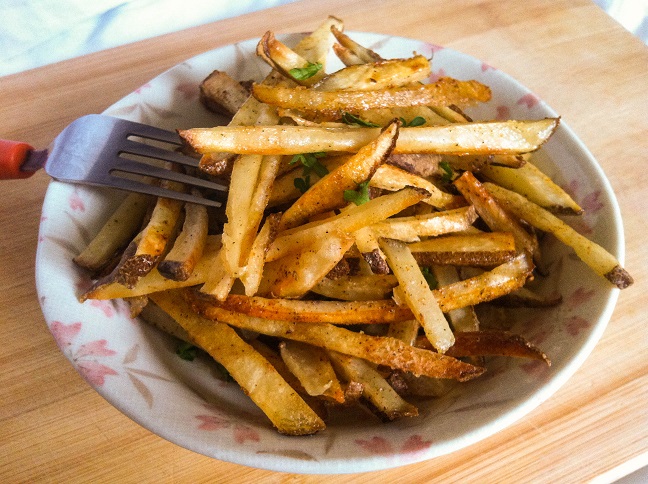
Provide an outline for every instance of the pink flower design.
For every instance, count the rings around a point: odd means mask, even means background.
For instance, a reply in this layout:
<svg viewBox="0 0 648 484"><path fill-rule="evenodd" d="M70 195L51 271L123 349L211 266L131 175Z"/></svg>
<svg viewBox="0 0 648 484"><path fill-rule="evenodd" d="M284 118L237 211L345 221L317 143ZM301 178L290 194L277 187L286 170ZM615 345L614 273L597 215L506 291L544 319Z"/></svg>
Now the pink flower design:
<svg viewBox="0 0 648 484"><path fill-rule="evenodd" d="M106 317L110 318L114 316L114 309L112 305L109 301L103 300L91 300L90 303L91 306L101 309Z"/></svg>
<svg viewBox="0 0 648 484"><path fill-rule="evenodd" d="M506 106L502 105L497 107L497 111L496 118L498 120L506 120L511 118L510 113L510 109Z"/></svg>
<svg viewBox="0 0 648 484"><path fill-rule="evenodd" d="M379 455L394 455L398 449L395 449L391 443L386 438L375 436L368 440L359 439L355 441L362 448L372 454ZM415 434L408 437L400 447L400 452L404 454L416 454L428 448L432 445L432 441L425 440L419 435Z"/></svg>
<svg viewBox="0 0 648 484"><path fill-rule="evenodd" d="M83 201L79 195L76 188L75 188L73 192L68 201L70 208L75 211L85 211L85 205Z"/></svg>
<svg viewBox="0 0 648 484"><path fill-rule="evenodd" d="M134 93L140 94L146 89L152 88L150 83L146 83L139 87L140 88L135 89Z"/></svg>
<svg viewBox="0 0 648 484"><path fill-rule="evenodd" d="M219 430L223 428L229 428L230 424L229 420L217 415L197 415L196 418L202 422L198 427L199 429L203 430L212 431Z"/></svg>
<svg viewBox="0 0 648 484"><path fill-rule="evenodd" d="M597 212L605 206L600 200L601 192L600 190L596 190L585 197L581 204L582 208L588 213L593 213Z"/></svg>
<svg viewBox="0 0 648 484"><path fill-rule="evenodd" d="M433 83L437 81L441 78L446 76L447 75L444 69L439 69L436 73L432 72L429 77L429 82Z"/></svg>
<svg viewBox="0 0 648 484"><path fill-rule="evenodd" d="M90 383L94 386L102 386L105 382L105 377L108 375L117 375L118 373L111 368L99 363L96 361L78 361L77 366L80 374Z"/></svg>
<svg viewBox="0 0 648 484"><path fill-rule="evenodd" d="M58 346L63 350L67 347L71 346L73 340L80 331L82 326L81 322L72 323L68 325L54 320L50 326L50 329Z"/></svg>
<svg viewBox="0 0 648 484"><path fill-rule="evenodd" d="M531 376L538 377L545 375L548 369L547 364L542 360L532 360L521 365L521 369L526 373Z"/></svg>
<svg viewBox="0 0 648 484"><path fill-rule="evenodd" d="M234 440L241 445L248 441L259 442L260 440L260 434L254 428L236 423L226 416L214 412L212 407L206 405L204 406L213 412L209 414L203 414L194 416L201 422L198 426L198 429L209 431L218 431L224 429L232 429Z"/></svg>
<svg viewBox="0 0 648 484"><path fill-rule="evenodd" d="M419 435L411 435L405 442L402 447L403 452L408 453L412 453L416 454L427 449L432 445L432 441L425 440Z"/></svg>
<svg viewBox="0 0 648 484"><path fill-rule="evenodd" d="M592 325L588 321L583 318L579 316L573 316L568 319L565 327L568 333L572 336L576 336L583 330L587 329Z"/></svg>
<svg viewBox="0 0 648 484"><path fill-rule="evenodd" d="M444 49L445 47L440 45L431 43L427 43L426 46L431 52L431 53L435 53Z"/></svg>
<svg viewBox="0 0 648 484"><path fill-rule="evenodd" d="M373 454L380 455L389 455L395 453L390 443L386 439L382 437L375 436L369 440L365 440L359 439L354 442L367 451Z"/></svg>
<svg viewBox="0 0 648 484"><path fill-rule="evenodd" d="M529 93L521 97L517 102L518 105L525 105L530 109L537 105L539 101L538 97L533 94Z"/></svg>
<svg viewBox="0 0 648 484"><path fill-rule="evenodd" d="M198 91L197 84L191 83L181 83L176 86L176 91L182 94L183 98L187 101L193 99L198 96Z"/></svg>
<svg viewBox="0 0 648 484"><path fill-rule="evenodd" d="M53 321L50 325L50 329L60 349L67 354L69 358L76 366L80 374L90 383L95 386L102 386L105 382L106 375L118 375L117 371L97 361L97 357L107 357L115 355L116 351L109 349L106 340L97 340L82 344L74 351L72 348L74 341L79 334L82 328L82 323L80 322L65 324L59 321Z"/></svg>
<svg viewBox="0 0 648 484"><path fill-rule="evenodd" d="M256 430L246 426L242 425L236 425L234 429L234 435L235 441L239 444L243 444L249 440L255 442L260 442L260 435Z"/></svg>
<svg viewBox="0 0 648 484"><path fill-rule="evenodd" d="M494 67L484 62L482 62L481 67L481 71L484 72L488 71L489 70L496 70Z"/></svg>
<svg viewBox="0 0 648 484"><path fill-rule="evenodd" d="M582 287L578 287L569 297L568 302L570 307L573 308L580 306L588 301L594 296L595 292L594 290L586 290Z"/></svg>

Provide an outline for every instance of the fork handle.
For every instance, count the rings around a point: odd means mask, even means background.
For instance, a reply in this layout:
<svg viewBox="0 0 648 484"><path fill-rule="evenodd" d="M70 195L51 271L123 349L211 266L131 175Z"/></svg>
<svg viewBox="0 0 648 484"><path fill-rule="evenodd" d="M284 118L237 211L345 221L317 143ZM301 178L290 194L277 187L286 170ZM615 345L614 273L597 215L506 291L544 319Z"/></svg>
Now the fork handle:
<svg viewBox="0 0 648 484"><path fill-rule="evenodd" d="M34 150L32 146L26 143L8 140L0 139L0 179L16 179L27 178L33 175L36 171L23 171L21 168L28 159L30 155Z"/></svg>

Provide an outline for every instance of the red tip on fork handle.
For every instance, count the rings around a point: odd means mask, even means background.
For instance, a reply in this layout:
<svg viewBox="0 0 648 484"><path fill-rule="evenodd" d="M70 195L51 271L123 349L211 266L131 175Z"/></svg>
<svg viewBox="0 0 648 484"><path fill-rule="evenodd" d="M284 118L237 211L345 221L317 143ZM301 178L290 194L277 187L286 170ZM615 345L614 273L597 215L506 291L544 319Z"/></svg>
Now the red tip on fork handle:
<svg viewBox="0 0 648 484"><path fill-rule="evenodd" d="M0 179L18 179L27 178L33 175L36 171L22 171L21 167L27 159L29 154L34 148L27 143L0 139Z"/></svg>

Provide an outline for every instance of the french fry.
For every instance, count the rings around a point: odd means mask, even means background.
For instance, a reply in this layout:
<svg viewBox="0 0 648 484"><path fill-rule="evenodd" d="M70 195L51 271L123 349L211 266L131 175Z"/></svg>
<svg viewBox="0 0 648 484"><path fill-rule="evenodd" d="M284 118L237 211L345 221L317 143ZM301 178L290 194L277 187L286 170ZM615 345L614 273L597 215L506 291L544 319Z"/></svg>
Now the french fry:
<svg viewBox="0 0 648 484"><path fill-rule="evenodd" d="M295 298L302 296L331 271L353 244L353 237L336 232L328 234L326 238L317 239L309 246L305 247L302 251L288 255L282 258L265 264L263 277L259 289L259 294L269 294L274 297Z"/></svg>
<svg viewBox="0 0 648 484"><path fill-rule="evenodd" d="M398 136L399 122L394 121L373 141L361 149L344 163L325 176L304 193L293 205L284 212L280 225L280 230L294 227L301 224L313 215L332 209L342 207L348 203L344 197L344 191L349 190L355 190L359 184L367 180L386 159L395 145Z"/></svg>
<svg viewBox="0 0 648 484"><path fill-rule="evenodd" d="M279 374L269 362L248 344L243 341L234 330L227 325L219 322L206 320L193 312L178 292L165 292L152 295L153 301L181 325L198 345L206 351L228 371L245 392L268 417L279 432L289 435L308 435L324 429L326 425L320 418Z"/></svg>
<svg viewBox="0 0 648 484"><path fill-rule="evenodd" d="M304 126L226 126L220 127L179 130L179 134L199 153L224 152L244 154L295 154L333 151L342 152L356 152L377 137L381 131L377 128L331 128ZM394 153L430 153L466 155L475 154L520 154L536 150L550 137L559 124L558 117L532 121L494 121L478 123L453 124L442 126L426 126L401 129Z"/></svg>
<svg viewBox="0 0 648 484"><path fill-rule="evenodd" d="M138 280L150 272L156 265L167 249L167 245L174 233L184 204L180 201L165 198L158 198L147 225L140 234L135 252L132 256L121 262L116 275L116 281L130 288L134 287ZM172 190L182 191L184 186L175 182L162 181L163 185Z"/></svg>
<svg viewBox="0 0 648 484"><path fill-rule="evenodd" d="M79 297L80 302L90 299L98 299L103 300L142 296L156 292L179 288L192 286L204 283L210 271L211 265L221 246L220 236L208 236L202 257L195 266L191 275L186 280L175 281L165 277L155 268L138 280L131 289L116 281L114 277L110 275L97 281L90 290Z"/></svg>
<svg viewBox="0 0 648 484"><path fill-rule="evenodd" d="M287 78L301 85L310 86L324 77L325 73L322 65L310 62L281 42L276 39L273 32L268 31L262 37L257 46L256 54L264 60L267 64ZM302 76L294 74L295 70L299 71L310 68L312 72L308 72L309 75Z"/></svg>
<svg viewBox="0 0 648 484"><path fill-rule="evenodd" d="M397 88L421 81L429 77L431 70L429 60L420 54L406 59L393 59L358 65L349 66L326 76L313 85L313 89L320 91L365 90L377 90Z"/></svg>
<svg viewBox="0 0 648 484"><path fill-rule="evenodd" d="M330 350L329 355L336 368L344 377L348 381L358 382L363 385L363 392L362 396L368 400L380 414L388 420L392 420L403 417L412 417L418 415L418 409L401 398L380 373L368 362L359 358L335 352Z"/></svg>
<svg viewBox="0 0 648 484"><path fill-rule="evenodd" d="M481 168L480 172L493 182L502 187L520 194L540 206L554 213L575 214L581 214L583 210L566 192L531 163L527 163L523 166L518 168L511 168L499 166L487 165Z"/></svg>
<svg viewBox="0 0 648 484"><path fill-rule="evenodd" d="M452 325L454 332L475 331L479 330L479 323L476 314L472 305L451 310L446 313ZM431 270L439 286L443 287L460 281L459 275L457 269L453 266L448 266L432 265Z"/></svg>
<svg viewBox="0 0 648 484"><path fill-rule="evenodd" d="M311 289L314 293L334 299L349 301L364 301L384 299L398 283L394 275L351 275L340 277L335 279L325 278L321 280Z"/></svg>
<svg viewBox="0 0 648 484"><path fill-rule="evenodd" d="M240 278L245 288L246 295L251 296L256 295L262 278L266 252L270 244L275 237L280 218L280 214L272 214L267 217L263 226L257 235L252 245L246 266L245 271Z"/></svg>
<svg viewBox="0 0 648 484"><path fill-rule="evenodd" d="M551 233L568 246L572 247L580 259L584 262L598 274L604 277L617 287L623 289L631 285L634 281L628 272L622 267L617 259L601 246L581 235L564 222L551 213L522 196L491 183L485 183L485 188L501 203L514 214L540 230Z"/></svg>
<svg viewBox="0 0 648 484"><path fill-rule="evenodd" d="M515 240L509 232L483 232L474 234L453 234L436 237L409 244L410 249L420 266L428 266L436 264L450 265L492 267L503 263L515 256Z"/></svg>
<svg viewBox="0 0 648 484"><path fill-rule="evenodd" d="M240 295L230 294L227 299L219 303L213 303L225 309L256 317L303 323L360 324L386 323L399 322L412 318L412 314L409 309L395 306L391 300L353 301L328 301L308 300L274 299L259 297L249 297Z"/></svg>
<svg viewBox="0 0 648 484"><path fill-rule="evenodd" d="M434 212L429 214L417 215L409 217L393 217L373 224L369 227L376 237L395 239L408 242L416 242L421 237L437 236L453 232L458 232L471 227L472 223L477 219L477 215L473 207L469 206L441 212Z"/></svg>
<svg viewBox="0 0 648 484"><path fill-rule="evenodd" d="M367 91L359 90L322 91L255 84L252 89L252 95L259 101L276 106L308 112L316 112L334 120L341 119L344 113L360 114L367 109L419 106L442 106L453 104L466 106L481 102L487 102L491 97L490 89L477 81L461 81L451 78L442 78L434 83Z"/></svg>
<svg viewBox="0 0 648 484"><path fill-rule="evenodd" d="M350 234L363 227L387 218L420 201L429 195L427 191L417 188L409 187L397 192L374 199L360 206L354 206L345 212L324 221L313 222L279 234L268 250L266 258L267 262L275 260L291 252L296 252L311 244L313 240L322 240L334 232Z"/></svg>
<svg viewBox="0 0 648 484"><path fill-rule="evenodd" d="M551 363L548 357L539 349L519 335L505 331L490 330L486 331L474 331L460 332L455 334L455 345L446 353L456 357L479 356L507 356L511 357L537 359L545 361L549 367ZM431 344L424 338L418 338L416 345L422 348L429 348Z"/></svg>
<svg viewBox="0 0 648 484"><path fill-rule="evenodd" d="M342 46L350 50L360 61L360 63L369 63L383 60L382 57L373 51L364 47L345 34L336 26L332 26L331 31L335 38L339 43Z"/></svg>
<svg viewBox="0 0 648 484"><path fill-rule="evenodd" d="M206 207L198 204L187 203L184 205L185 215L182 231L176 239L171 250L158 265L158 271L165 277L175 280L186 280L193 272L195 266L202 256L207 239L208 229L208 215Z"/></svg>
<svg viewBox="0 0 648 484"><path fill-rule="evenodd" d="M93 239L83 251L73 259L76 264L93 271L97 271L106 265L119 249L125 247L132 239L133 235L139 228L149 205L150 197L146 195L137 193L130 193L126 197Z"/></svg>
<svg viewBox="0 0 648 484"><path fill-rule="evenodd" d="M538 241L522 227L519 222L506 212L475 177L471 172L464 172L461 176L454 181L454 184L462 194L475 208L479 215L493 231L510 232L515 239L517 250L524 250L533 255L537 253L538 249Z"/></svg>
<svg viewBox="0 0 648 484"><path fill-rule="evenodd" d="M344 403L344 393L327 353L321 348L295 341L283 341L280 345L281 356L287 367L298 379L308 394L312 396L322 396L335 402Z"/></svg>
<svg viewBox="0 0 648 484"><path fill-rule="evenodd" d="M406 303L421 326L431 343L441 354L454 344L454 337L447 321L436 299L408 247L404 243L390 239L381 238L379 241L381 248L387 257L387 261L398 281L404 295Z"/></svg>
<svg viewBox="0 0 648 484"><path fill-rule="evenodd" d="M425 189L430 193L430 197L422 201L431 205L436 208L442 209L455 208L466 203L463 197L459 197L443 191L429 181L422 177L404 170L398 167L388 164L384 164L378 167L376 171L370 179L369 186L386 190L393 191L401 189L407 186L413 186Z"/></svg>
<svg viewBox="0 0 648 484"><path fill-rule="evenodd" d="M241 107L250 95L250 92L236 80L231 77L226 73L222 71L214 70L208 77L204 79L200 85L200 102L212 111L221 114L232 117Z"/></svg>
<svg viewBox="0 0 648 484"><path fill-rule="evenodd" d="M194 309L206 318L220 321L238 327L264 334L307 343L345 354L365 359L374 363L414 373L443 378L449 378L465 381L476 377L483 373L484 369L460 361L442 354L409 346L393 338L371 336L328 324L307 325L290 322L257 318L226 310L213 304L208 295L195 291L186 291L185 295Z"/></svg>

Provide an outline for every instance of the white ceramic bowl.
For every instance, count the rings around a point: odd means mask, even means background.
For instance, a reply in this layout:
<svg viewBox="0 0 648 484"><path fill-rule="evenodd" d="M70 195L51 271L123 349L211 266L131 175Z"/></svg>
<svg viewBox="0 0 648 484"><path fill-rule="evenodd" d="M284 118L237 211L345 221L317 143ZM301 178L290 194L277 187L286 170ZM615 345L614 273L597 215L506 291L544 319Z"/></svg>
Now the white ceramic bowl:
<svg viewBox="0 0 648 484"><path fill-rule="evenodd" d="M554 364L549 368L535 361L494 358L485 377L463 385L443 398L421 403L419 417L384 424L358 413L334 421L319 435L298 438L279 435L235 383L224 383L214 378L214 370L207 359L185 362L175 355L176 342L170 337L130 317L124 301L77 301L77 295L90 285L89 275L72 264L72 259L87 243L122 197L118 192L51 182L44 202L36 264L37 288L46 323L64 354L89 384L119 410L149 430L181 446L218 459L254 467L300 473L349 473L389 468L453 452L497 432L528 413L558 389L583 362L601 336L612 312L619 291L595 274L559 243L549 242L544 251L551 261L552 276L545 281L546 292L560 291L565 300L558 308L521 311L512 330L524 335L548 354ZM110 107L104 113L170 129L215 125L221 122L199 105L198 84L214 69L225 70L238 79L261 79L268 69L254 57L255 39L201 54L165 72ZM564 122L543 149L540 166L560 184L568 188L587 213L579 219L573 218L579 229L623 261L623 234L619 209L610 186L595 159ZM557 114L519 83L497 69L459 52L414 40L358 32L351 36L387 57L407 57L414 51L433 58L433 74L479 80L493 88L493 101L468 112L476 119L537 119ZM285 36L283 40L290 45L297 37Z"/></svg>

